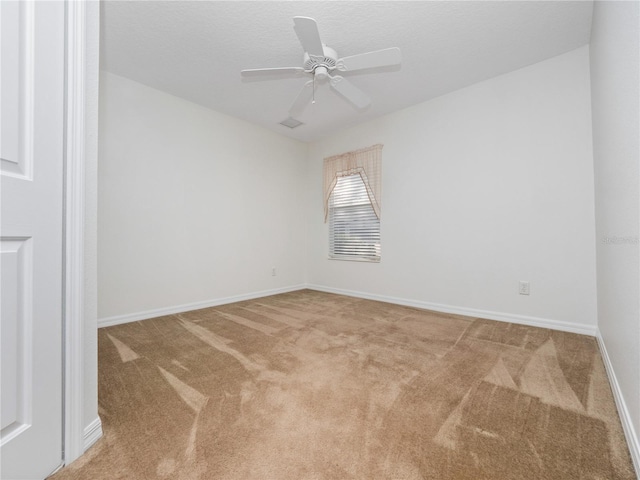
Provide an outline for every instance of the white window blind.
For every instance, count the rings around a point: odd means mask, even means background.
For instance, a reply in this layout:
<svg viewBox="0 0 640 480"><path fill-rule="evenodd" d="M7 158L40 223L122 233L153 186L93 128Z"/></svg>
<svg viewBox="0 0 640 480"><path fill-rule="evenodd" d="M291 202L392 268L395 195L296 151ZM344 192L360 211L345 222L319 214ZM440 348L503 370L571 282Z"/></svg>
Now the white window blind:
<svg viewBox="0 0 640 480"><path fill-rule="evenodd" d="M338 259L380 261L380 222L373 208L366 188L360 174L339 177L329 199L329 257Z"/></svg>

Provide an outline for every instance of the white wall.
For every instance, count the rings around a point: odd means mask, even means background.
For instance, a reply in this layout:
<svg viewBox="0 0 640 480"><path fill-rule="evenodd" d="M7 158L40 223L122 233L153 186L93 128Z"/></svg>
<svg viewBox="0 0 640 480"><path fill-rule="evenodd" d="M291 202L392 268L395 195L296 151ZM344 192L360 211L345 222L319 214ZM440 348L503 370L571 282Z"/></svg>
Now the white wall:
<svg viewBox="0 0 640 480"><path fill-rule="evenodd" d="M238 296L277 291L303 284L305 279L304 191L306 145L107 72L101 77L98 217L99 317L101 322L129 320L136 316L156 316L161 309L213 303ZM277 269L275 278L271 273L272 267Z"/></svg>
<svg viewBox="0 0 640 480"><path fill-rule="evenodd" d="M635 432L640 432L640 251L639 243L640 231L640 148L639 45L640 19L638 2L595 2L591 38L591 70L597 245L598 328L619 389L618 393L630 419L626 429L637 468L640 473L640 449Z"/></svg>
<svg viewBox="0 0 640 480"><path fill-rule="evenodd" d="M514 71L356 127L310 145L308 179L308 281L312 285L461 313L553 326L594 334L596 322L595 233L588 46L517 71ZM328 230L323 221L322 192L322 158L377 143L383 143L383 186L381 232L382 259L379 264L328 260ZM531 296L518 295L518 280L531 281Z"/></svg>

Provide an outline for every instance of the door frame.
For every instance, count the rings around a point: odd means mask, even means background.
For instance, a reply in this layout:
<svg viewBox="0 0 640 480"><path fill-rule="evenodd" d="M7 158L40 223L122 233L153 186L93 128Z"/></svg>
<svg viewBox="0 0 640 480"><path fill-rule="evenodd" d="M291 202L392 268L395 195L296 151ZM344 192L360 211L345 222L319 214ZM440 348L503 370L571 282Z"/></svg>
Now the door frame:
<svg viewBox="0 0 640 480"><path fill-rule="evenodd" d="M97 55L97 52L88 52L87 19L87 1L66 0L65 5L66 55L65 68L66 72L65 129L64 221L63 300L63 426L62 455L64 464L69 464L80 456L103 435L99 417L88 425L84 426L85 386L87 381L97 376L97 372L85 372L84 363L87 319L85 307L85 161L86 123L97 120L86 116L86 103L87 53ZM94 318L93 326L98 330Z"/></svg>

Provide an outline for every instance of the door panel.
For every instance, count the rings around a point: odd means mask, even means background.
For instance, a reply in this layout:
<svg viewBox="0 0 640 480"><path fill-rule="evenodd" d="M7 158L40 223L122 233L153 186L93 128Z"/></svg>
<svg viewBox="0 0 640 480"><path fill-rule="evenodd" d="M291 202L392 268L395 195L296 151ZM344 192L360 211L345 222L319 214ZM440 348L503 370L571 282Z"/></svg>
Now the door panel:
<svg viewBox="0 0 640 480"><path fill-rule="evenodd" d="M0 477L4 479L44 478L62 463L62 295L64 71L64 38L65 10L63 2L2 1L0 5L0 243L1 294L0 301L1 386Z"/></svg>
<svg viewBox="0 0 640 480"><path fill-rule="evenodd" d="M1 93L0 167L3 175L30 179L33 150L33 133L34 59L34 3L9 1L0 5L1 32L0 55L2 72Z"/></svg>
<svg viewBox="0 0 640 480"><path fill-rule="evenodd" d="M5 237L0 242L2 272L1 283L1 310L2 320L1 341L2 363L1 368L2 382L0 419L1 423L2 441L6 442L17 436L29 426L33 391L31 383L27 381L32 368L29 347L32 342L31 317L30 307L32 290L31 265L32 260L31 243L28 237L9 239Z"/></svg>

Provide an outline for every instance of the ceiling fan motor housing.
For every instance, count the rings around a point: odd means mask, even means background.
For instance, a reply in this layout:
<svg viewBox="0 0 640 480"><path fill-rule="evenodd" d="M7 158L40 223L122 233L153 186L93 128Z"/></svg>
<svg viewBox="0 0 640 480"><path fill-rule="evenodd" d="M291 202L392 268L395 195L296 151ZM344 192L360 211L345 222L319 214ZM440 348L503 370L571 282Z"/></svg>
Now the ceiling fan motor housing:
<svg viewBox="0 0 640 480"><path fill-rule="evenodd" d="M329 47L323 44L323 56L311 56L305 51L303 61L303 67L307 72L316 74L317 77L325 79L329 72L336 68L338 56L336 51Z"/></svg>

